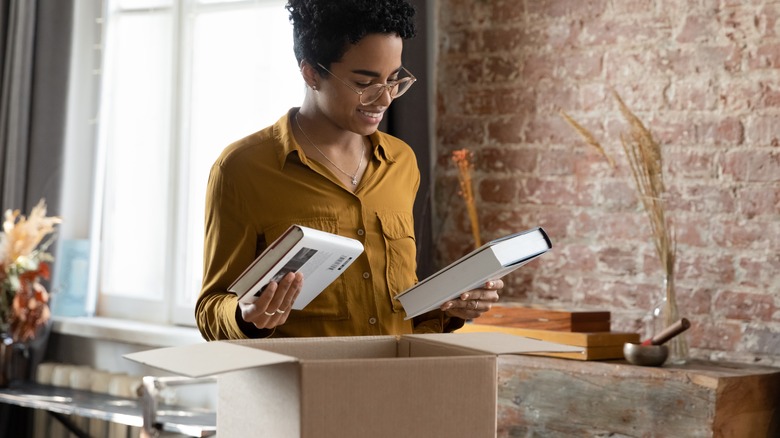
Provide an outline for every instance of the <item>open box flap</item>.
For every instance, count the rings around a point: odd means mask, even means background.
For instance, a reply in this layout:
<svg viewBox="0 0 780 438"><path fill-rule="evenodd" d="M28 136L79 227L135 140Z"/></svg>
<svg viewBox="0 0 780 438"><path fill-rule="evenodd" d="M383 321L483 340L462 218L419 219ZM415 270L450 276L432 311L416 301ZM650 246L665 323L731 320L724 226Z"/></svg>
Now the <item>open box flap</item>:
<svg viewBox="0 0 780 438"><path fill-rule="evenodd" d="M471 333L443 333L412 335L403 335L409 338L433 341L438 343L452 345L492 354L507 354L563 352L584 352L583 347L566 345L552 342L544 341L503 333L492 333L475 332Z"/></svg>
<svg viewBox="0 0 780 438"><path fill-rule="evenodd" d="M226 341L214 341L179 347L172 347L149 350L123 355L127 359L167 371L190 377L204 377L237 370L282 363L297 362L297 358L255 348L244 346Z"/></svg>

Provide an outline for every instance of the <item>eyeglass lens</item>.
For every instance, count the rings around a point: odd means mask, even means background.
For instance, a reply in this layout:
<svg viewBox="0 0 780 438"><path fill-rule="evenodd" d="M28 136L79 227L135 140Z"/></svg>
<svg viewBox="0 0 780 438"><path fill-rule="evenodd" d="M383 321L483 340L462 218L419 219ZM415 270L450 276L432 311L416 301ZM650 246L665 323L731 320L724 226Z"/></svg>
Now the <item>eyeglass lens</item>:
<svg viewBox="0 0 780 438"><path fill-rule="evenodd" d="M382 84L375 84L364 89L360 99L362 104L369 104L379 99L386 89L388 90L391 98L397 98L406 92L411 86L413 82L412 80L402 80L402 82L396 83L389 86Z"/></svg>

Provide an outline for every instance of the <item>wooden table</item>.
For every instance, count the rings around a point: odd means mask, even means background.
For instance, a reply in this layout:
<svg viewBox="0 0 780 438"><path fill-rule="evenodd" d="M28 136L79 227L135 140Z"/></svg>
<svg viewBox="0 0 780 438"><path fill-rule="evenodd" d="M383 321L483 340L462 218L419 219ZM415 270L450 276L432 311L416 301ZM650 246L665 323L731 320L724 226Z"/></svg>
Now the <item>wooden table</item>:
<svg viewBox="0 0 780 438"><path fill-rule="evenodd" d="M780 369L736 364L695 361L679 366L666 365L660 368L634 366L621 361L605 362L581 361L535 356L508 356L499 359L498 437L546 437L596 436L663 437L780 437Z"/></svg>

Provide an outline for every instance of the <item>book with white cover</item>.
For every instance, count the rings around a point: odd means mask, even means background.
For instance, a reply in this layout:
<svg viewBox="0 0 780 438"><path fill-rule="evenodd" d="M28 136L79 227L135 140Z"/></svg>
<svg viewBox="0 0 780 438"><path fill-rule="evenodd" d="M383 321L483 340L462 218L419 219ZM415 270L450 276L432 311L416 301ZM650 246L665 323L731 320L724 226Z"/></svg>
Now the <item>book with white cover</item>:
<svg viewBox="0 0 780 438"><path fill-rule="evenodd" d="M454 299L464 292L480 287L489 280L501 278L551 249L552 245L550 239L542 228L538 227L490 241L403 292L396 297L401 303L409 319L437 308L447 301Z"/></svg>
<svg viewBox="0 0 780 438"><path fill-rule="evenodd" d="M291 308L301 310L348 268L364 250L362 243L354 239L299 225L293 225L259 255L229 287L228 291L235 292L241 302L250 303L257 299L268 284L272 281L279 282L287 272L301 272L304 277L303 288Z"/></svg>

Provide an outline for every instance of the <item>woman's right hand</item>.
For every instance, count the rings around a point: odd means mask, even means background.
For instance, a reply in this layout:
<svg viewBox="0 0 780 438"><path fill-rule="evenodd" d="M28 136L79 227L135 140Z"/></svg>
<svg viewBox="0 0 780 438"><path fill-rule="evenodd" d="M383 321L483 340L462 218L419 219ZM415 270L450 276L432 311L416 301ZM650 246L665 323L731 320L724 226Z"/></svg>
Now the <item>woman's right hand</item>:
<svg viewBox="0 0 780 438"><path fill-rule="evenodd" d="M276 327L285 323L290 313L291 307L300 292L302 288L304 279L302 273L293 273L288 273L277 283L273 281L268 284L262 294L252 304L239 303L242 318L246 321L253 324L260 329L270 329Z"/></svg>

